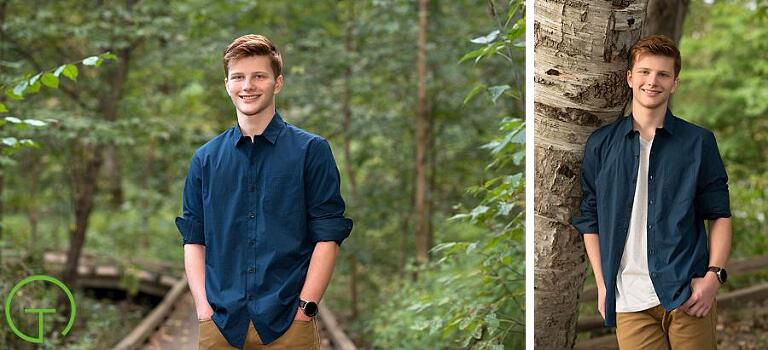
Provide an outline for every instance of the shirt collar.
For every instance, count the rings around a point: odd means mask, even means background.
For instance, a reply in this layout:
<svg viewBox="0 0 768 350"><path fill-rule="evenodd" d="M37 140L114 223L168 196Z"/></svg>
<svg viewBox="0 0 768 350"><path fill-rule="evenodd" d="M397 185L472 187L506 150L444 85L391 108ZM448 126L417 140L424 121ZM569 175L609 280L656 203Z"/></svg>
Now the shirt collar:
<svg viewBox="0 0 768 350"><path fill-rule="evenodd" d="M662 128L658 128L658 130L668 133L670 135L674 135L677 129L678 118L671 113L670 109L667 109L664 119ZM624 130L624 135L626 136L631 135L635 131L633 126L632 119L632 114L628 115L630 116L624 118L622 122L621 129Z"/></svg>
<svg viewBox="0 0 768 350"><path fill-rule="evenodd" d="M275 111L275 113L269 124L267 126L261 136L263 136L266 140L272 144L275 144L277 139L285 125L286 124L280 116L279 112ZM232 138L232 142L234 146L238 145L240 141L244 139L241 129L238 123L236 123L233 129Z"/></svg>
<svg viewBox="0 0 768 350"><path fill-rule="evenodd" d="M276 110L272 119L262 134L270 143L275 144L276 141L282 130L285 126L285 123L278 112Z"/></svg>

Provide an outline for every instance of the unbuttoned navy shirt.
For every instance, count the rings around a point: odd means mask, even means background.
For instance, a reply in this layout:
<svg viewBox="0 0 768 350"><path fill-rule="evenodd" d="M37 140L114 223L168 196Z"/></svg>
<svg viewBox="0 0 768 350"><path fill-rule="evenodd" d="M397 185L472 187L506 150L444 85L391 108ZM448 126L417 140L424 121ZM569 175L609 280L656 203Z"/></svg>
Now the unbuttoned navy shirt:
<svg viewBox="0 0 768 350"><path fill-rule="evenodd" d="M662 305L666 310L676 309L691 296L690 281L695 277L704 277L710 260L704 221L731 216L726 172L723 165L713 133L676 117L668 109L662 128L657 129L650 154L648 174L647 250L650 279ZM629 116L596 130L587 141L581 172L582 196L579 215L572 218L572 223L580 233L597 233L599 237L602 269L606 289L605 326L615 326L615 305L616 279L627 236L636 186L639 163L639 132L633 129L632 117Z"/></svg>
<svg viewBox="0 0 768 350"><path fill-rule="evenodd" d="M231 346L242 348L250 321L252 321L262 341L267 344L279 338L291 325L299 305L299 295L304 283L315 242L334 241L340 244L352 230L352 221L344 217L345 204L340 194L340 177L328 141L284 122L276 112L263 134L251 139L242 135L238 124L198 148L190 162L183 195L183 216L175 220L185 244L205 244L205 288L208 301L214 311L212 319Z"/></svg>

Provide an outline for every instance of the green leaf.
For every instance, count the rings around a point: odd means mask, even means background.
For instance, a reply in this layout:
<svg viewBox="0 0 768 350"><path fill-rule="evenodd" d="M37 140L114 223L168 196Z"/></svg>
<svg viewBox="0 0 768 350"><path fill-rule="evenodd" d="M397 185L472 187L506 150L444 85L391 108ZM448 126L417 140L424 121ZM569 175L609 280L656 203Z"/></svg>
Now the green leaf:
<svg viewBox="0 0 768 350"><path fill-rule="evenodd" d="M525 142L525 128L523 127L515 136L512 140L512 142L519 144L524 144Z"/></svg>
<svg viewBox="0 0 768 350"><path fill-rule="evenodd" d="M8 112L8 110L6 106L2 103L0 103L0 113Z"/></svg>
<svg viewBox="0 0 768 350"><path fill-rule="evenodd" d="M105 52L107 53L100 54L99 57L103 59L116 60L119 58L114 54L110 52Z"/></svg>
<svg viewBox="0 0 768 350"><path fill-rule="evenodd" d="M471 42L479 44L487 44L493 42L496 38L500 32L499 30L495 30L484 36L478 37L470 40Z"/></svg>
<svg viewBox="0 0 768 350"><path fill-rule="evenodd" d="M58 77L53 74L49 72L47 72L42 75L41 82L46 86L52 88L58 88L59 84L59 80Z"/></svg>
<svg viewBox="0 0 768 350"><path fill-rule="evenodd" d="M30 85L27 90L29 94L36 93L40 90L41 84L39 80L37 81L35 81L35 83Z"/></svg>
<svg viewBox="0 0 768 350"><path fill-rule="evenodd" d="M67 64L62 72L64 75L66 77L73 81L76 81L78 74L78 70L76 66L72 64Z"/></svg>
<svg viewBox="0 0 768 350"><path fill-rule="evenodd" d="M12 147L17 145L18 144L18 140L16 138L12 137L7 137L2 139L2 144L4 144Z"/></svg>
<svg viewBox="0 0 768 350"><path fill-rule="evenodd" d="M23 139L19 141L19 144L22 146L30 147L39 148L39 145L32 140L30 139Z"/></svg>
<svg viewBox="0 0 768 350"><path fill-rule="evenodd" d="M13 94L17 96L22 97L29 84L28 80L24 80L17 84L16 86L13 90Z"/></svg>
<svg viewBox="0 0 768 350"><path fill-rule="evenodd" d="M8 97L15 100L19 100L23 99L23 97L22 95L18 95L14 93L14 89L9 89L11 88L5 90L5 92Z"/></svg>
<svg viewBox="0 0 768 350"><path fill-rule="evenodd" d="M32 126L36 126L38 127L45 126L48 124L44 122L39 120L33 119L25 119L24 122L25 123Z"/></svg>
<svg viewBox="0 0 768 350"><path fill-rule="evenodd" d="M485 48L479 48L481 49L474 50L467 53L459 60L460 63L473 58L480 56L484 53Z"/></svg>
<svg viewBox="0 0 768 350"><path fill-rule="evenodd" d="M498 86L493 86L488 88L489 92L490 92L492 101L495 103L496 101L503 93L511 88L509 85L500 85Z"/></svg>
<svg viewBox="0 0 768 350"><path fill-rule="evenodd" d="M82 60L82 62L84 65L93 66L98 66L100 59L98 56L91 56Z"/></svg>
<svg viewBox="0 0 768 350"><path fill-rule="evenodd" d="M53 73L54 76L59 77L66 67L66 64L58 67L57 68Z"/></svg>
<svg viewBox="0 0 768 350"><path fill-rule="evenodd" d="M39 81L37 80L41 77L42 73L38 73L30 79L29 80L29 84L32 85L33 85Z"/></svg>
<svg viewBox="0 0 768 350"><path fill-rule="evenodd" d="M481 84L476 86L468 93L463 102L463 104L467 104L471 99L486 88L486 84Z"/></svg>
<svg viewBox="0 0 768 350"><path fill-rule="evenodd" d="M521 18L514 24L512 28L507 34L507 40L511 41L517 38L524 37L525 33L525 18Z"/></svg>

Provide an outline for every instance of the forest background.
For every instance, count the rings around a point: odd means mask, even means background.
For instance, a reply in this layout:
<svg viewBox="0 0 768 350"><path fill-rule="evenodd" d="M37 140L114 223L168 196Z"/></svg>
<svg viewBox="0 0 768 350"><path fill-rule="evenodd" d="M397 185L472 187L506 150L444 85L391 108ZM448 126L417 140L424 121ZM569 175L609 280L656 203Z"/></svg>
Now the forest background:
<svg viewBox="0 0 768 350"><path fill-rule="evenodd" d="M69 255L62 278L69 285L76 285L75 263L83 256L120 263L129 272L143 261L182 266L183 251L173 218L180 214L181 194L187 167L195 149L236 122L234 110L223 86L222 52L229 42L241 34L260 33L272 39L283 53L285 85L276 106L286 121L330 139L339 168L348 215L356 222L351 237L343 244L333 279L324 300L359 346L378 348L499 347L522 348L524 327L523 189L524 143L523 105L525 24L522 1L269 1L146 1L112 1L0 2L0 70L3 154L1 168L2 221L0 290L4 295L20 278L44 271L42 253L59 250ZM98 298L76 289L78 320L70 337L48 339L55 348L84 349L109 348L130 330L151 306ZM27 346L0 325L0 348ZM25 296L29 300L55 292L41 287ZM136 291L131 278L125 278L126 289ZM34 327L37 321L31 318L25 327Z"/></svg>

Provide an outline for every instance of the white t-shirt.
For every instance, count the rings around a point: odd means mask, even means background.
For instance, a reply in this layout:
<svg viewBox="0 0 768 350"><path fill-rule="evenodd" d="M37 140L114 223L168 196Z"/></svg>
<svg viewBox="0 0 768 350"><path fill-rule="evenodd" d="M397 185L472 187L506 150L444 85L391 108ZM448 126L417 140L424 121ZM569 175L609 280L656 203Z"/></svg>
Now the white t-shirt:
<svg viewBox="0 0 768 350"><path fill-rule="evenodd" d="M653 140L646 141L640 136L640 154L636 188L626 242L617 276L616 299L616 312L635 312L645 310L656 306L660 304L649 275L647 241L648 177L648 172L650 153Z"/></svg>

